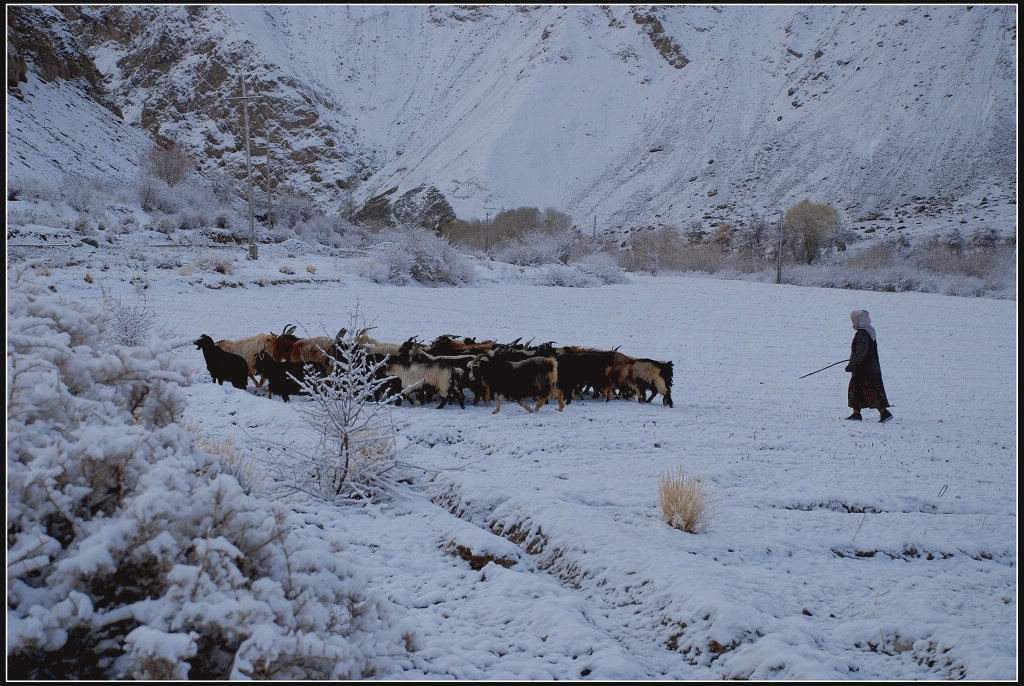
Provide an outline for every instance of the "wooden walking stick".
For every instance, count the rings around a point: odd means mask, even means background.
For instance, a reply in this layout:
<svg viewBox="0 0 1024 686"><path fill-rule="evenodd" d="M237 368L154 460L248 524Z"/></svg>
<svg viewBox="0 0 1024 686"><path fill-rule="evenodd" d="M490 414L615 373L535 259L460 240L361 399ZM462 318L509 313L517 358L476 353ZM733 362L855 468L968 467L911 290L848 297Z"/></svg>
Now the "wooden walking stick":
<svg viewBox="0 0 1024 686"><path fill-rule="evenodd" d="M801 379L824 370L847 361L848 363L849 359L845 359L833 363L822 368L811 372L800 377L797 379Z"/></svg>

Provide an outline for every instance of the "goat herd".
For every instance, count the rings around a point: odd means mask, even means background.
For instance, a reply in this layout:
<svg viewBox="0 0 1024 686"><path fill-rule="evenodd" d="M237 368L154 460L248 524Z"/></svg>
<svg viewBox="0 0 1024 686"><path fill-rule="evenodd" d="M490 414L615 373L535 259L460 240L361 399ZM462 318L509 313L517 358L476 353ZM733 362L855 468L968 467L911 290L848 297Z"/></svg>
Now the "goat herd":
<svg viewBox="0 0 1024 686"><path fill-rule="evenodd" d="M498 412L504 399L516 401L530 413L538 410L551 398L557 398L560 412L576 396L583 400L585 392L609 402L614 396L649 403L660 393L664 404L671 407L673 363L628 356L618 351L566 346L520 344L521 338L506 344L444 334L426 346L413 337L401 344L376 341L363 330L350 337L343 328L333 340L327 336L300 338L294 335L295 325L286 326L281 334L265 333L238 340L214 340L205 334L193 342L202 352L214 382L229 381L236 388L245 389L250 378L260 388L267 382L268 397L278 394L287 402L290 395L303 393L303 381L308 374L327 375L353 345L360 347L382 380L382 398L394 398L399 405L404 397L415 404L426 404L439 397L439 410L452 400L464 409L466 388L474 392L473 405L497 397L494 413ZM526 399L536 399L534 408L526 404Z"/></svg>

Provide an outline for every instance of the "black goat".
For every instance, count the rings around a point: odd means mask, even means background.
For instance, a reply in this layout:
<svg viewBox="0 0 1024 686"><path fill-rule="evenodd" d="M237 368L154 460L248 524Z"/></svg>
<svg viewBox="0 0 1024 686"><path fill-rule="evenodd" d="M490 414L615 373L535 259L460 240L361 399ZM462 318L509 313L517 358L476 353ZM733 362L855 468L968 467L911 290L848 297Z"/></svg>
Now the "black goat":
<svg viewBox="0 0 1024 686"><path fill-rule="evenodd" d="M290 395L304 394L302 383L306 373L305 365L315 363L291 362L277 362L271 354L264 351L258 354L255 360L255 370L268 380L268 398L272 398L274 393L280 395L284 401L288 402Z"/></svg>
<svg viewBox="0 0 1024 686"><path fill-rule="evenodd" d="M638 398L641 403L650 403L659 392L663 397L663 404L672 407L671 389L673 381L673 365L671 361L665 362L644 358L636 358L631 361L632 373L639 392ZM651 395L647 396L649 390Z"/></svg>
<svg viewBox="0 0 1024 686"><path fill-rule="evenodd" d="M223 381L228 380L235 388L246 389L249 375L249 366L244 358L236 354L224 350L218 347L209 335L203 334L200 338L194 341L196 348L202 350L208 369L214 382L223 385Z"/></svg>
<svg viewBox="0 0 1024 686"><path fill-rule="evenodd" d="M470 380L479 380L498 398L496 407L492 414L499 411L504 398L515 400L529 412L536 412L546 403L553 392L557 395L559 403L559 411L564 410L564 399L562 391L558 386L558 363L555 358L545 357L534 357L518 361L507 361L484 356L470 364ZM524 398L540 397L537 405L532 409L524 403Z"/></svg>

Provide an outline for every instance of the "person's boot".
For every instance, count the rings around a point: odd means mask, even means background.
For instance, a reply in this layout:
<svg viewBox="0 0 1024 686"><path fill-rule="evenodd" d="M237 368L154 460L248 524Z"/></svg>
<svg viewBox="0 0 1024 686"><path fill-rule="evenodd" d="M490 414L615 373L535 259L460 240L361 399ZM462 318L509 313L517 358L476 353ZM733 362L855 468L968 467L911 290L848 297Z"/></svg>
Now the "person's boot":
<svg viewBox="0 0 1024 686"><path fill-rule="evenodd" d="M889 411L885 409L880 409L880 417L879 422L884 423L892 419L893 415Z"/></svg>
<svg viewBox="0 0 1024 686"><path fill-rule="evenodd" d="M849 420L854 420L858 421L862 420L862 416L861 416L860 412L856 411L849 416L844 419Z"/></svg>

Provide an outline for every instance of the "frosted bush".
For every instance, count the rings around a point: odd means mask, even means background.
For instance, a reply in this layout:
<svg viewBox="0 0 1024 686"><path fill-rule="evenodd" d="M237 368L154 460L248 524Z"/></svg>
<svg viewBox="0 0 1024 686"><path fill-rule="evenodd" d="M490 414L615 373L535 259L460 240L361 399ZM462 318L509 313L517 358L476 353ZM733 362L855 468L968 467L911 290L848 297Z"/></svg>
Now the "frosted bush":
<svg viewBox="0 0 1024 686"><path fill-rule="evenodd" d="M309 200L290 193L282 193L274 196L274 206L273 211L275 219L275 226L291 229L295 229L300 224L309 221L318 214L316 208Z"/></svg>
<svg viewBox="0 0 1024 686"><path fill-rule="evenodd" d="M134 305L125 305L121 299L111 294L103 287L103 296L102 303L107 315L102 335L103 339L110 344L129 346L138 346L149 342L150 333L154 330L157 321L156 310L148 305L144 299Z"/></svg>
<svg viewBox="0 0 1024 686"><path fill-rule="evenodd" d="M276 225L269 233L270 240L275 243L282 243L294 237L294 231L286 226Z"/></svg>
<svg viewBox="0 0 1024 686"><path fill-rule="evenodd" d="M17 194L19 200L56 201L61 198L61 193L57 184L49 180L45 180L37 177L8 180L8 197L13 193Z"/></svg>
<svg viewBox="0 0 1024 686"><path fill-rule="evenodd" d="M374 496L391 488L389 476L398 464L397 428L390 412L390 405L401 396L391 392L392 380L386 373L387 361L373 358L359 339L359 330L366 330L356 314L335 340L334 365L328 376L307 375L301 385L311 401L303 406L302 416L319 437L314 448L304 452L293 446L274 446L270 452L277 481L275 489L287 493L298 493L325 501Z"/></svg>
<svg viewBox="0 0 1024 686"><path fill-rule="evenodd" d="M81 175L73 174L65 177L61 187L62 195L68 206L79 212L88 213L98 208L101 202L100 196L103 192L103 184L100 180L88 178Z"/></svg>
<svg viewBox="0 0 1024 686"><path fill-rule="evenodd" d="M537 271L534 281L535 285L544 286L571 287L587 287L597 285L595 280L574 268L562 265L546 265Z"/></svg>
<svg viewBox="0 0 1024 686"><path fill-rule="evenodd" d="M617 267L612 271L592 271L581 265L564 265L552 264L541 267L538 271L534 283L543 286L578 287L590 287L622 281L606 281L603 277L611 277L614 273L614 278L622 279Z"/></svg>
<svg viewBox="0 0 1024 686"><path fill-rule="evenodd" d="M614 255L601 251L597 251L584 256L575 263L577 269L596 278L603 284L611 284L628 283L628 278L623 274Z"/></svg>
<svg viewBox="0 0 1024 686"><path fill-rule="evenodd" d="M208 271L215 272L220 274L229 275L233 273L237 263L236 259L224 254L208 253L196 261L195 268L201 271Z"/></svg>
<svg viewBox="0 0 1024 686"><path fill-rule="evenodd" d="M881 250L865 250L843 263L815 265L786 265L783 270L783 282L794 285L892 292L925 292L959 296L1009 298L1014 298L1016 271L1013 256L1007 252L956 255L953 250L928 242L921 249L912 251L907 261L894 260L889 266L862 266L876 262L883 265L885 252ZM965 269L963 262L977 259L983 266L974 265Z"/></svg>
<svg viewBox="0 0 1024 686"><path fill-rule="evenodd" d="M227 679L359 679L384 676L413 641L392 619L390 602L365 594L366 578L342 553L345 541L276 504L247 495L219 458L196 445L191 434L177 423L183 404L187 367L164 345L120 347L103 341L104 311L65 302L12 269L8 277L8 425L7 676L14 680Z"/></svg>
<svg viewBox="0 0 1024 686"><path fill-rule="evenodd" d="M495 248L494 253L496 259L520 266L534 266L546 264L564 264L568 262L572 247L578 237L578 233L571 228L557 233L551 233L539 230L503 239Z"/></svg>
<svg viewBox="0 0 1024 686"><path fill-rule="evenodd" d="M394 234L395 240L380 243L373 249L374 257L364 265L360 274L375 281L401 285L418 282L430 285L445 284L459 285L472 281L473 276L471 263L453 248L448 240L428 230L410 227Z"/></svg>
<svg viewBox="0 0 1024 686"><path fill-rule="evenodd" d="M301 221L296 224L294 229L296 237L310 244L315 245L319 244L328 245L332 243L335 233L335 228L330 219L322 215L317 215L309 218L307 221Z"/></svg>

